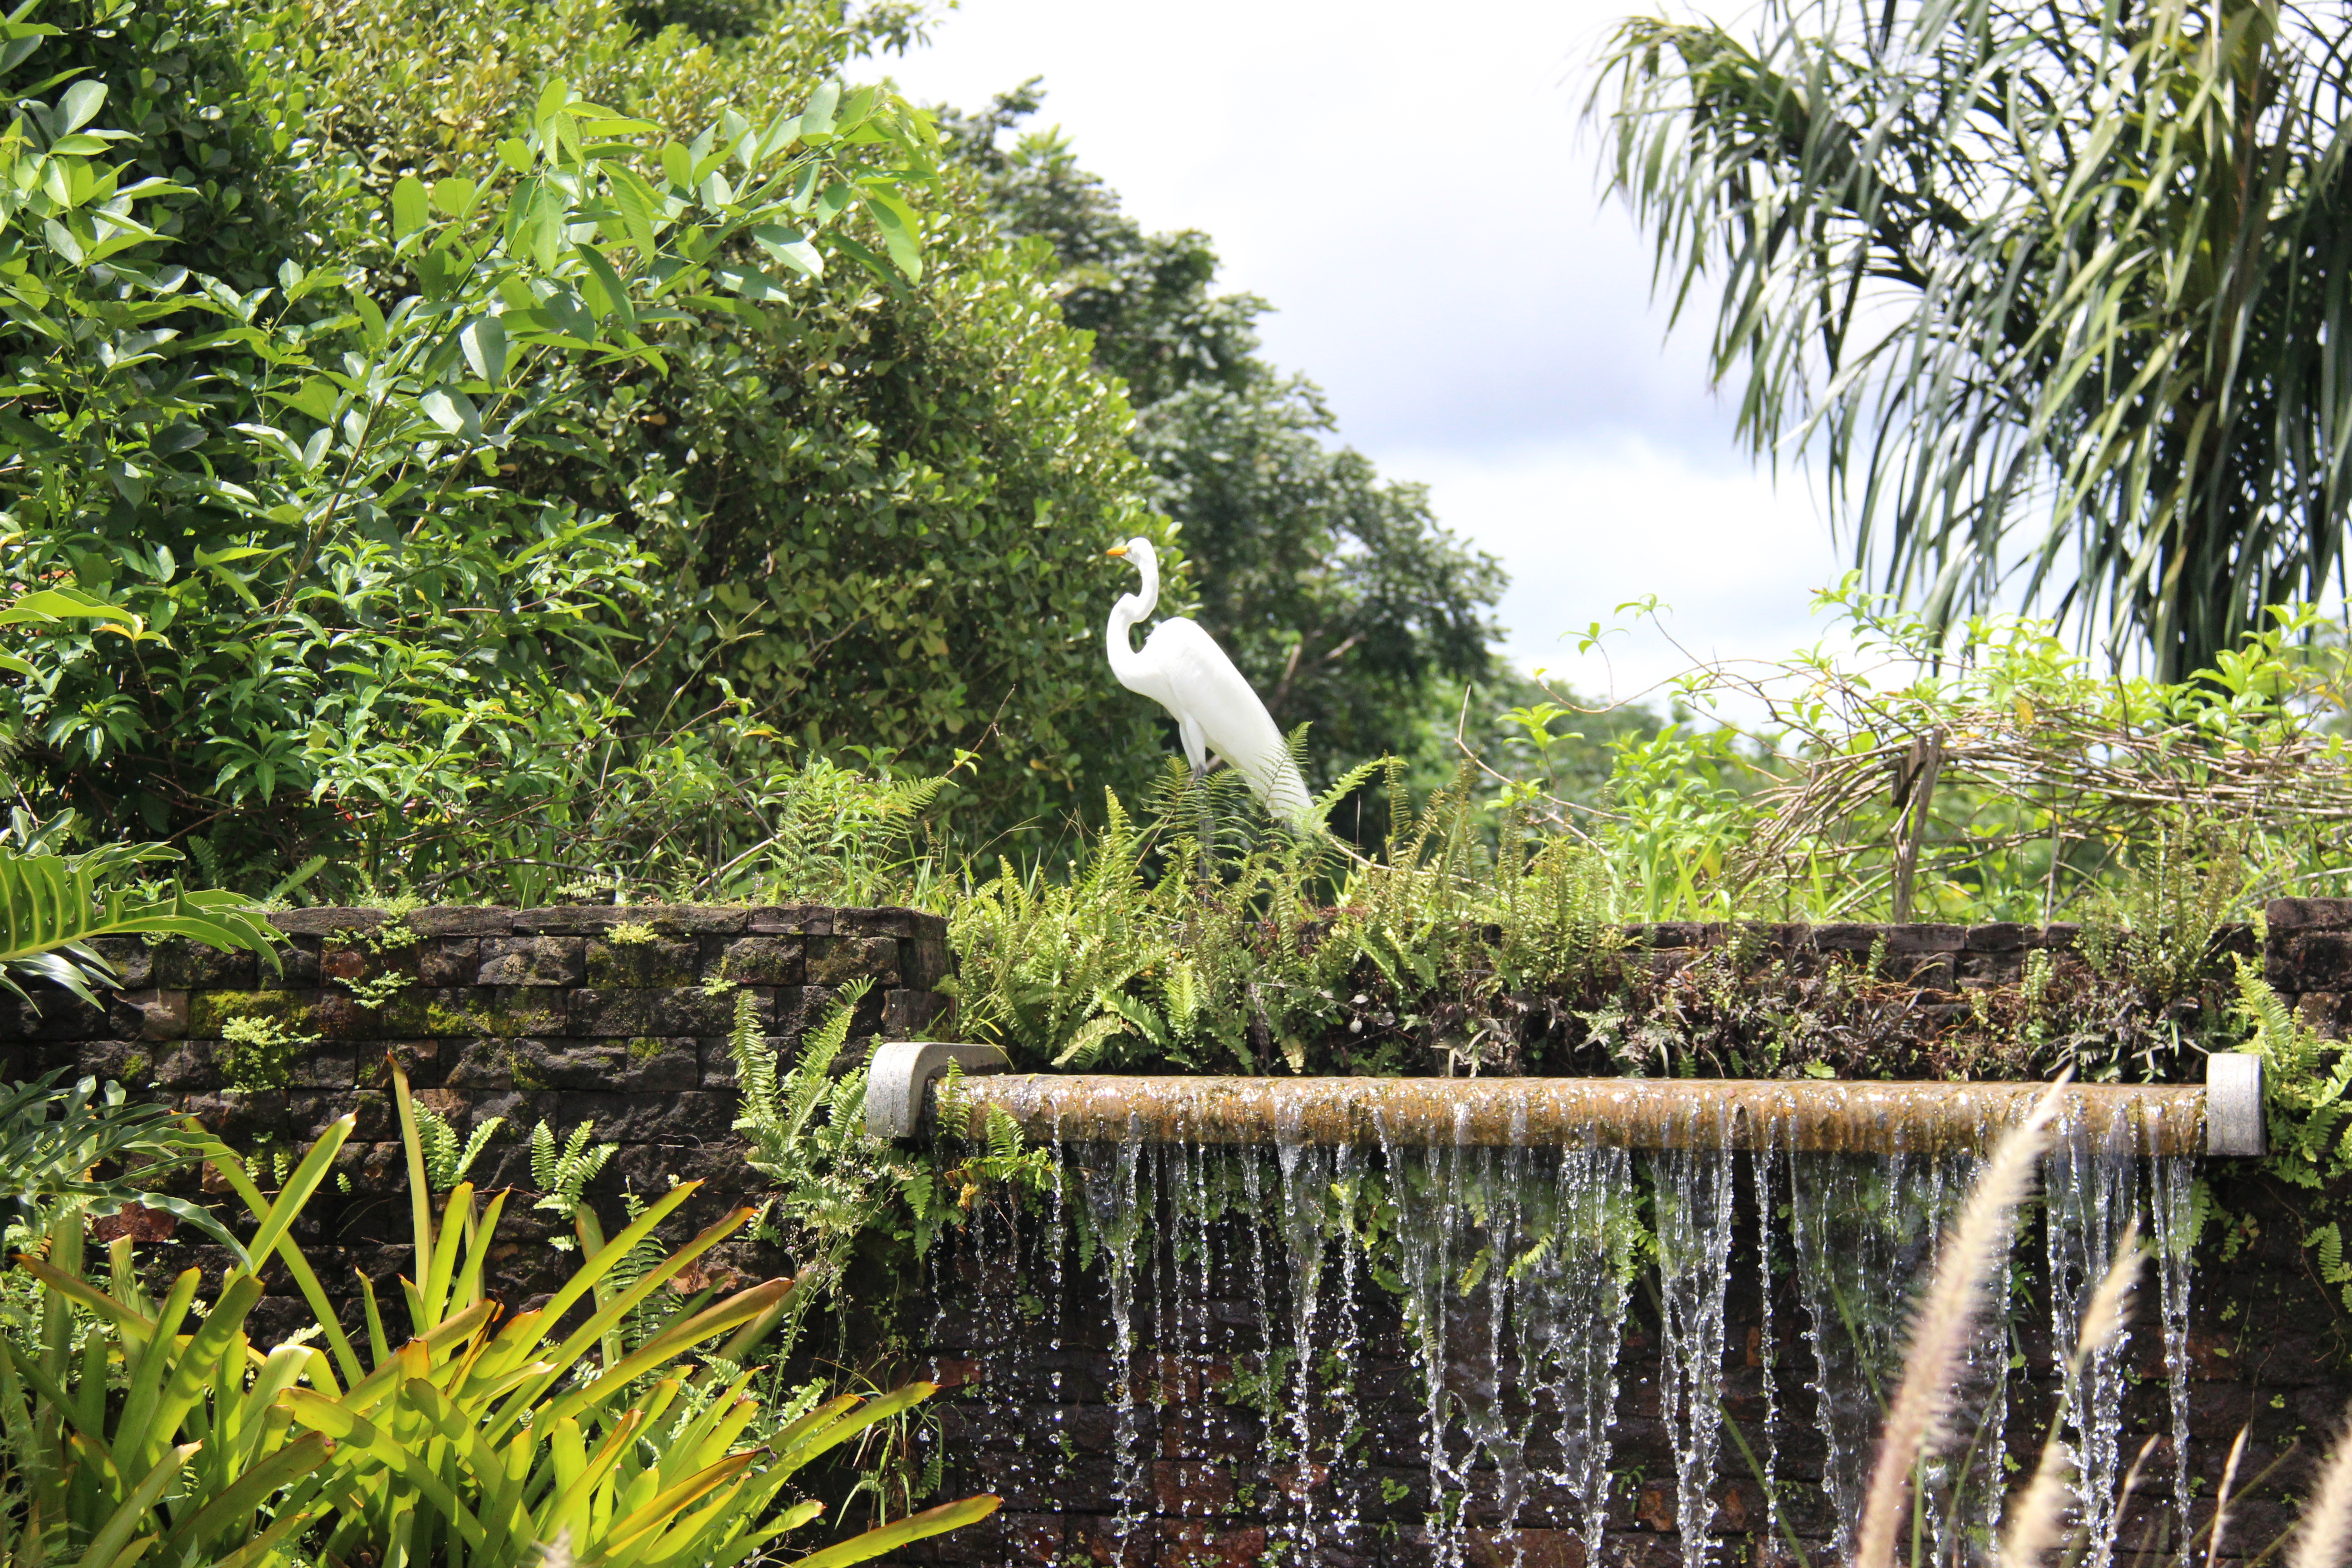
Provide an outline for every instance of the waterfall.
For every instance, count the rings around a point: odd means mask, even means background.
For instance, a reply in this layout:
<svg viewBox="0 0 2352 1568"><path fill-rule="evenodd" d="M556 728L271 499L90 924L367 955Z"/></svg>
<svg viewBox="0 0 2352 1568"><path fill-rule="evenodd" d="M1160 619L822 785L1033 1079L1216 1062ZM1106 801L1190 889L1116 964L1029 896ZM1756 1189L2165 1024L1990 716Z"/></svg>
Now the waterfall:
<svg viewBox="0 0 2352 1568"><path fill-rule="evenodd" d="M1969 1154L1864 1156L1793 1152L1789 1158L1791 1235L1812 1360L1816 1421L1827 1445L1822 1487L1831 1503L1835 1553L1845 1556L1872 1467L1880 1417L1902 1373L1909 1300L1900 1284L1925 1279L1933 1265L1937 1242L1966 1194L1977 1163ZM1959 1450L1931 1466L1927 1475L1927 1517L1942 1557L1955 1530L1989 1545L2002 1496L2007 1349L2005 1341L1994 1334L1979 1343L1953 1421Z"/></svg>
<svg viewBox="0 0 2352 1568"><path fill-rule="evenodd" d="M1711 1126L1688 1128L1692 1146L1650 1152L1644 1163L1653 1185L1659 1263L1662 1370L1659 1384L1660 1413L1675 1448L1678 1527L1685 1568L1703 1568L1708 1553L1714 1472L1719 1444L1727 1299L1733 1224L1733 1156L1727 1117Z"/></svg>
<svg viewBox="0 0 2352 1568"><path fill-rule="evenodd" d="M1398 1538L1439 1568L1623 1562L1633 1550L1611 1508L1624 1425L1646 1420L1647 1393L1621 1401L1634 1298L1655 1302L1657 1415L1672 1466L1672 1519L1645 1505L1640 1523L1687 1568L1752 1560L1737 1537L1772 1531L1779 1513L1814 1563L1838 1562L1859 1509L1882 1407L1901 1371L1907 1301L1977 1167L1972 1153L1836 1154L1801 1151L1787 1126L1736 1141L1728 1116L1711 1110L1652 1151L1490 1142L1247 1144L1130 1139L1054 1146L1068 1179L1027 1217L977 1220L941 1276L975 1294L971 1310L937 1317L933 1336L961 1332L980 1362L971 1420L992 1435L979 1465L992 1485L1027 1489L1008 1508L1105 1515L1114 1561L1157 1562L1177 1527L1216 1532L1245 1518L1286 1563L1373 1562ZM2045 1172L2043 1262L2053 1341L2071 1346L2087 1298L2129 1220L2138 1215L2157 1265L2133 1328L2168 1369L2169 1460L2154 1468L2186 1500L2191 1161L2140 1157L2127 1121L2079 1119L2062 1128ZM1981 1560L2001 1517L2013 1358L2026 1342L1993 1323L1971 1357L1947 1455L1922 1471L1922 1565L1958 1568ZM2082 1468L2083 1568L2113 1568L2126 1354L2116 1348L2063 1378L2063 1431ZM1739 1373L1745 1458L1728 1451L1724 1377ZM1720 1487L1760 1482L1764 1507L1716 1515ZM1735 1270L1753 1270L1757 1317L1730 1321ZM1024 1344L1047 1348L1045 1373L998 1364ZM1227 1434L1212 1451L1185 1447L1211 1426ZM1788 1445L1809 1426L1822 1446Z"/></svg>
<svg viewBox="0 0 2352 1568"><path fill-rule="evenodd" d="M2126 1346L2112 1341L2078 1363L2073 1354L2090 1298L2114 1262L2126 1226L2134 1223L2156 1256L2155 1317L2167 1371L2175 1539L2187 1551L2189 1405L2187 1348L2189 1295L2191 1173L2185 1159L2145 1161L2137 1155L2132 1120L2119 1114L2069 1119L2059 1127L2046 1174L2046 1242L2053 1353L2060 1360L2064 1398L2063 1421L2075 1458L2078 1518L2088 1543L2082 1568L2111 1568L2118 1527L2117 1489L2123 1459L2118 1438L2126 1383ZM2149 1282L2143 1274L2137 1290L2136 1332L2147 1331Z"/></svg>

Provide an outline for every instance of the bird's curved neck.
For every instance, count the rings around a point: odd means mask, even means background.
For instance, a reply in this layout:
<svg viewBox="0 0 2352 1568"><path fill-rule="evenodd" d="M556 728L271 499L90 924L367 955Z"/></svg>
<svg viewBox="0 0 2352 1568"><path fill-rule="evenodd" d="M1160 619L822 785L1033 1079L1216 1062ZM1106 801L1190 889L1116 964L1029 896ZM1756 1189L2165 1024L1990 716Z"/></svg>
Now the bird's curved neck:
<svg viewBox="0 0 2352 1568"><path fill-rule="evenodd" d="M1132 627L1154 613L1159 591L1159 576L1155 561L1145 559L1138 563L1142 574L1141 593L1123 595L1113 606L1107 627L1106 652L1116 679L1131 689L1138 689L1137 681L1146 675L1140 656L1132 647L1129 636Z"/></svg>

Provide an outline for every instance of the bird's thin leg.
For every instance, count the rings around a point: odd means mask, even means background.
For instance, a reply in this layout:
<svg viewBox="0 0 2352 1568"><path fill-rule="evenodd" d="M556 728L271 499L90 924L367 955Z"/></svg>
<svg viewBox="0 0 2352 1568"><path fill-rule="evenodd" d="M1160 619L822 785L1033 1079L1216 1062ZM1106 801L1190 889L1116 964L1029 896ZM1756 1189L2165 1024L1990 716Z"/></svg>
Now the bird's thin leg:
<svg viewBox="0 0 2352 1568"><path fill-rule="evenodd" d="M1199 818L1197 828L1201 848L1200 874L1204 880L1212 875L1212 866L1215 854L1214 824L1205 784L1208 768L1208 750L1205 731L1196 719L1188 714L1179 714L1180 742L1191 766Z"/></svg>
<svg viewBox="0 0 2352 1568"><path fill-rule="evenodd" d="M1198 816L1197 832L1202 849L1199 871L1202 881L1213 879L1216 851L1215 824L1210 797L1205 786L1207 770L1204 760L1194 763L1192 773Z"/></svg>

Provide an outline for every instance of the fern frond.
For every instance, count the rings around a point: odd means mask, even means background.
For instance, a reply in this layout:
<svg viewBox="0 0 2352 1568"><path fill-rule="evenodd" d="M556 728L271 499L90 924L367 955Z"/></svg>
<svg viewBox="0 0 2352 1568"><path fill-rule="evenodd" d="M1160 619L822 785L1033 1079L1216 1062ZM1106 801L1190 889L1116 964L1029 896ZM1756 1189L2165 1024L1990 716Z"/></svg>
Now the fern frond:
<svg viewBox="0 0 2352 1568"><path fill-rule="evenodd" d="M1385 768L1388 759L1384 757L1366 761L1347 771L1328 788L1315 799L1313 805L1314 819L1318 825L1326 822L1331 811Z"/></svg>
<svg viewBox="0 0 2352 1568"><path fill-rule="evenodd" d="M1127 1021L1115 1012L1090 1018L1078 1028L1054 1060L1056 1068L1073 1068L1082 1071L1092 1066L1100 1055L1107 1042L1123 1033Z"/></svg>
<svg viewBox="0 0 2352 1568"><path fill-rule="evenodd" d="M737 993L728 1046L737 1071L740 1113L735 1124L736 1130L759 1134L772 1132L778 1121L778 1070L776 1058L759 1029L756 997L748 990Z"/></svg>
<svg viewBox="0 0 2352 1568"><path fill-rule="evenodd" d="M804 1038L799 1058L783 1088L779 1117L779 1131L784 1138L796 1139L803 1135L818 1105L825 1100L833 1086L830 1075L832 1064L845 1047L856 1006L871 988L871 978L861 977L842 986L823 1022Z"/></svg>
<svg viewBox="0 0 2352 1568"><path fill-rule="evenodd" d="M419 1147L430 1190L443 1191L454 1184L458 1142L457 1133L446 1120L429 1107L417 1104L415 1108Z"/></svg>

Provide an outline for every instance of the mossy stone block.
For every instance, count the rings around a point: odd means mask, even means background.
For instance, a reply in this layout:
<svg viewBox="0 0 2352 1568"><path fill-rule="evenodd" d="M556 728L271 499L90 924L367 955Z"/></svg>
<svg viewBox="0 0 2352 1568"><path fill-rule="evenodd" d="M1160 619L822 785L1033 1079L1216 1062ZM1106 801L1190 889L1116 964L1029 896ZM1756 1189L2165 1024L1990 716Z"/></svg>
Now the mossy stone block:
<svg viewBox="0 0 2352 1568"><path fill-rule="evenodd" d="M226 1025L237 1019L274 1023L295 1034L316 1033L318 992L304 990L204 990L193 994L188 1005L188 1035L206 1038L222 1038Z"/></svg>
<svg viewBox="0 0 2352 1568"><path fill-rule="evenodd" d="M585 955L587 985L595 989L662 988L694 984L699 978L700 943L692 940L656 939L644 942L621 942L604 936L587 939Z"/></svg>
<svg viewBox="0 0 2352 1568"><path fill-rule="evenodd" d="M724 979L756 985L799 984L803 977L803 939L798 936L751 935L728 942L721 955L719 973Z"/></svg>

